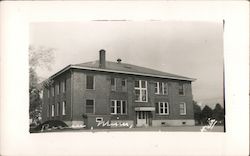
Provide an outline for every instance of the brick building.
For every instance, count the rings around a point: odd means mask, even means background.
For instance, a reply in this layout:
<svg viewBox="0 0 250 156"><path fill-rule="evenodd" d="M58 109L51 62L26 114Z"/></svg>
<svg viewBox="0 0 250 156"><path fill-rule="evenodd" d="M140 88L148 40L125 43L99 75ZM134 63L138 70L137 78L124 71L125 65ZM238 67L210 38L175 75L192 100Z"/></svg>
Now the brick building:
<svg viewBox="0 0 250 156"><path fill-rule="evenodd" d="M110 123L126 123L138 127L143 126L194 125L193 99L192 94L191 83L194 79L167 73L151 69L123 63L119 59L115 62L105 61L105 50L100 50L99 60L80 64L70 65L59 71L50 77L53 83L48 87L44 89L43 94L42 120L61 120L68 124L69 126L83 124L89 127L97 127L99 122L106 121Z"/></svg>

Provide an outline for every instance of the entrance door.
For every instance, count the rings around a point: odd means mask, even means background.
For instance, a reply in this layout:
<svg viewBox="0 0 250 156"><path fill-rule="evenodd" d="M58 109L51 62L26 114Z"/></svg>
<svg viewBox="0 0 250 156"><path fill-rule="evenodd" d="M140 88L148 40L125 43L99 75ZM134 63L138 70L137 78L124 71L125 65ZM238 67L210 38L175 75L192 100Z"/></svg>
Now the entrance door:
<svg viewBox="0 0 250 156"><path fill-rule="evenodd" d="M148 126L149 121L148 118L148 112L144 111L138 111L137 114L137 126L139 127L144 126Z"/></svg>

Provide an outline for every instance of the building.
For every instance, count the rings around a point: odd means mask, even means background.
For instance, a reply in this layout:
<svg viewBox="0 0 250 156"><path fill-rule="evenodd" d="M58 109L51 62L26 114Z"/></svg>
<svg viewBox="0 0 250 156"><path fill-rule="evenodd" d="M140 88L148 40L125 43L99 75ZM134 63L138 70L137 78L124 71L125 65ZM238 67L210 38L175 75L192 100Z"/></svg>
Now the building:
<svg viewBox="0 0 250 156"><path fill-rule="evenodd" d="M120 58L115 62L106 61L104 49L99 51L100 55L98 61L84 63L80 64L70 65L59 71L49 78L52 82L50 86L44 89L43 94L43 107L42 116L43 122L47 120L62 120L70 126L85 124L88 128L95 127L109 127L129 124L137 127L144 126L169 126L194 125L193 99L192 94L191 83L195 79L176 75L134 65L122 63ZM104 123L102 126L97 123Z"/></svg>

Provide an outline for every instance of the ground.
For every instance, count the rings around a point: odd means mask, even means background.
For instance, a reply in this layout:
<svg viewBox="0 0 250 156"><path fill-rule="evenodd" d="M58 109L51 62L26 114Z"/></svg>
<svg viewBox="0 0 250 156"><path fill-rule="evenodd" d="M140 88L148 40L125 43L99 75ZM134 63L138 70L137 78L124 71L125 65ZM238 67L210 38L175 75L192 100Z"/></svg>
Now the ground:
<svg viewBox="0 0 250 156"><path fill-rule="evenodd" d="M201 130L203 126L191 126L179 127L175 126L177 127L150 127L144 128L146 127L138 128L121 128L103 129L71 129L55 130L45 131L48 132L66 132L64 131L70 132L68 131L77 132L108 132L123 131L127 132L140 131L159 131L166 132L164 131L175 132L201 132ZM224 132L224 126L214 126L212 129L207 131L208 132Z"/></svg>

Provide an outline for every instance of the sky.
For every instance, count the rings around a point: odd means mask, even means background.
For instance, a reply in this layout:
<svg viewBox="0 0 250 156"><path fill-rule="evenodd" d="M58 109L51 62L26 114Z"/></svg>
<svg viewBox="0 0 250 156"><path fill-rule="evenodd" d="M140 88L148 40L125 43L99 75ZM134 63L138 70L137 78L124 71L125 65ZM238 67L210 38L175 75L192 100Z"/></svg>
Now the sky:
<svg viewBox="0 0 250 156"><path fill-rule="evenodd" d="M213 108L216 103L223 104L223 27L221 21L212 21L208 22L200 21L90 21L86 22L50 22L34 23L30 24L30 45L36 47L55 48L54 53L55 59L51 70L47 70L42 68L38 69L38 76L47 78L66 66L70 64L82 63L99 59L99 49L106 49L106 60L116 62L117 58L121 58L122 62L150 68L166 72L197 79L192 84L192 88L194 99L198 104L202 106L208 105Z"/></svg>

